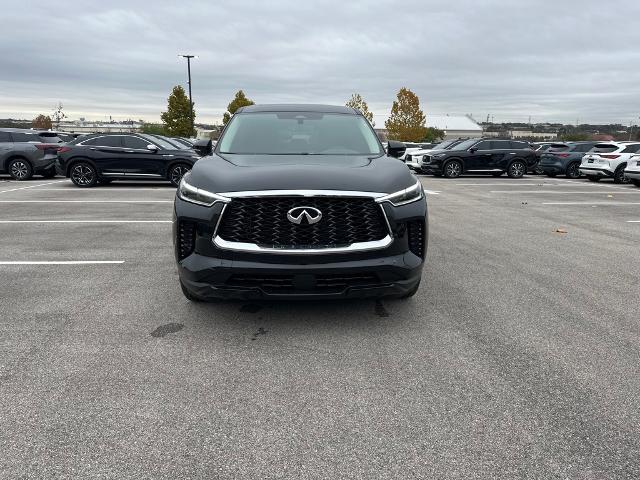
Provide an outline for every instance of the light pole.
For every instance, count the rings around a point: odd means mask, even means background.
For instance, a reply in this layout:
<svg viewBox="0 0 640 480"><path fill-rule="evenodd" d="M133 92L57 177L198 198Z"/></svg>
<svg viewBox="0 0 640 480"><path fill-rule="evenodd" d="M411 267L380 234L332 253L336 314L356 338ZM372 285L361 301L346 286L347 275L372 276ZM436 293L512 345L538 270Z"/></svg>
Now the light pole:
<svg viewBox="0 0 640 480"><path fill-rule="evenodd" d="M188 80L189 96L190 108L191 124L192 134L194 130L194 117L195 117L194 113L192 97L192 84L191 79L190 62L192 58L199 58L194 55L184 54L180 54L177 56L182 57L187 59L188 73Z"/></svg>

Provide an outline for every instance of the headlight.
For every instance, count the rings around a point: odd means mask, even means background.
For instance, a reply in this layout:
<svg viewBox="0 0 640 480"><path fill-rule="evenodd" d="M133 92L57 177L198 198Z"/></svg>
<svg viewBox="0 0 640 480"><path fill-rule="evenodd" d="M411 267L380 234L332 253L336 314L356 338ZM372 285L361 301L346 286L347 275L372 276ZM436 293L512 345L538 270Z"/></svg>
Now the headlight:
<svg viewBox="0 0 640 480"><path fill-rule="evenodd" d="M227 203L231 201L230 199L196 187L188 183L191 174L189 172L183 176L178 187L177 193L179 198L185 201L199 205L210 207L219 202Z"/></svg>
<svg viewBox="0 0 640 480"><path fill-rule="evenodd" d="M418 200L423 197L423 192L422 185L418 179L415 184L405 189L376 199L376 203L389 202L395 206L401 206Z"/></svg>

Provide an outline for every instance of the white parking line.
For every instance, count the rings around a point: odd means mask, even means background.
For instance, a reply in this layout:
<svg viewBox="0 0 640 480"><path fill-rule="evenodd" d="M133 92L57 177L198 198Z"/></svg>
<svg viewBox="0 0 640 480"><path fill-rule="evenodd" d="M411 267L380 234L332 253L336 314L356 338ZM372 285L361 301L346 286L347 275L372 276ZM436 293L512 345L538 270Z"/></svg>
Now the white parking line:
<svg viewBox="0 0 640 480"><path fill-rule="evenodd" d="M113 261L109 260L110 261L0 261L0 265L81 265L104 264L122 264L126 261L122 260L117 260Z"/></svg>
<svg viewBox="0 0 640 480"><path fill-rule="evenodd" d="M0 220L0 224L40 224L63 223L103 223L110 224L114 223L116 224L123 223L127 224L132 223L132 224L139 223L172 223L172 220Z"/></svg>
<svg viewBox="0 0 640 480"><path fill-rule="evenodd" d="M51 182L35 185L31 185L7 190L0 191L0 193L5 193L22 190L40 187L40 186L44 186L53 184L58 183L65 182L65 180L61 180L57 181Z"/></svg>
<svg viewBox="0 0 640 480"><path fill-rule="evenodd" d="M489 193L512 194L579 194L598 195L607 194L611 195L630 194L640 194L640 191L600 191L602 190L594 191L563 191L541 190L520 191L506 190L494 190Z"/></svg>
<svg viewBox="0 0 640 480"><path fill-rule="evenodd" d="M627 223L640 223L640 220L628 220Z"/></svg>
<svg viewBox="0 0 640 480"><path fill-rule="evenodd" d="M430 195L438 195L442 192L438 191L435 191L424 189L424 193Z"/></svg>
<svg viewBox="0 0 640 480"><path fill-rule="evenodd" d="M590 205L607 206L612 205L610 206L629 205L640 205L640 202L616 202L610 201L612 202L545 202L541 204L546 205Z"/></svg>
<svg viewBox="0 0 640 480"><path fill-rule="evenodd" d="M91 203L110 203L127 204L134 203L132 204L159 203L173 203L173 200L0 200L0 203L70 203L80 203L84 204Z"/></svg>
<svg viewBox="0 0 640 480"><path fill-rule="evenodd" d="M164 188L160 187L156 188L146 187L133 188L129 187L117 188L106 188L102 187L97 189L83 188L77 188L42 188L38 191L70 192L90 192L94 193L99 192L108 192L131 191L139 191L143 190L164 192L163 191L175 193L175 188Z"/></svg>

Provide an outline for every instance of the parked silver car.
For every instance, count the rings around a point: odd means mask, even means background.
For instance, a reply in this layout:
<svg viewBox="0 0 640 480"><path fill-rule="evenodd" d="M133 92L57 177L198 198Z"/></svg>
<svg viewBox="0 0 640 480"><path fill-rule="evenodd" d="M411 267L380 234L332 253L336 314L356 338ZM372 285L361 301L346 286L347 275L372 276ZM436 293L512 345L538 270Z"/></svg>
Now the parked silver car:
<svg viewBox="0 0 640 480"><path fill-rule="evenodd" d="M0 173L8 173L14 180L29 180L34 174L49 178L56 176L55 161L57 157L57 150L62 141L54 132L9 128L0 128Z"/></svg>

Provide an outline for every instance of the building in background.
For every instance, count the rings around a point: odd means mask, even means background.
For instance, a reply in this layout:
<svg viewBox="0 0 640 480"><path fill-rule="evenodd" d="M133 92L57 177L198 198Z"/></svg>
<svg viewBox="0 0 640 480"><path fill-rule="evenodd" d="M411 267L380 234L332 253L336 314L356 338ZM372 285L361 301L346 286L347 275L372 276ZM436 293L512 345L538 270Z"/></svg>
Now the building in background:
<svg viewBox="0 0 640 480"><path fill-rule="evenodd" d="M467 138L473 138L482 137L483 133L483 128L469 116L438 115L430 114L426 114L426 126L438 129L444 131L444 139ZM374 129L381 141L388 141L388 131L384 128L376 128Z"/></svg>

